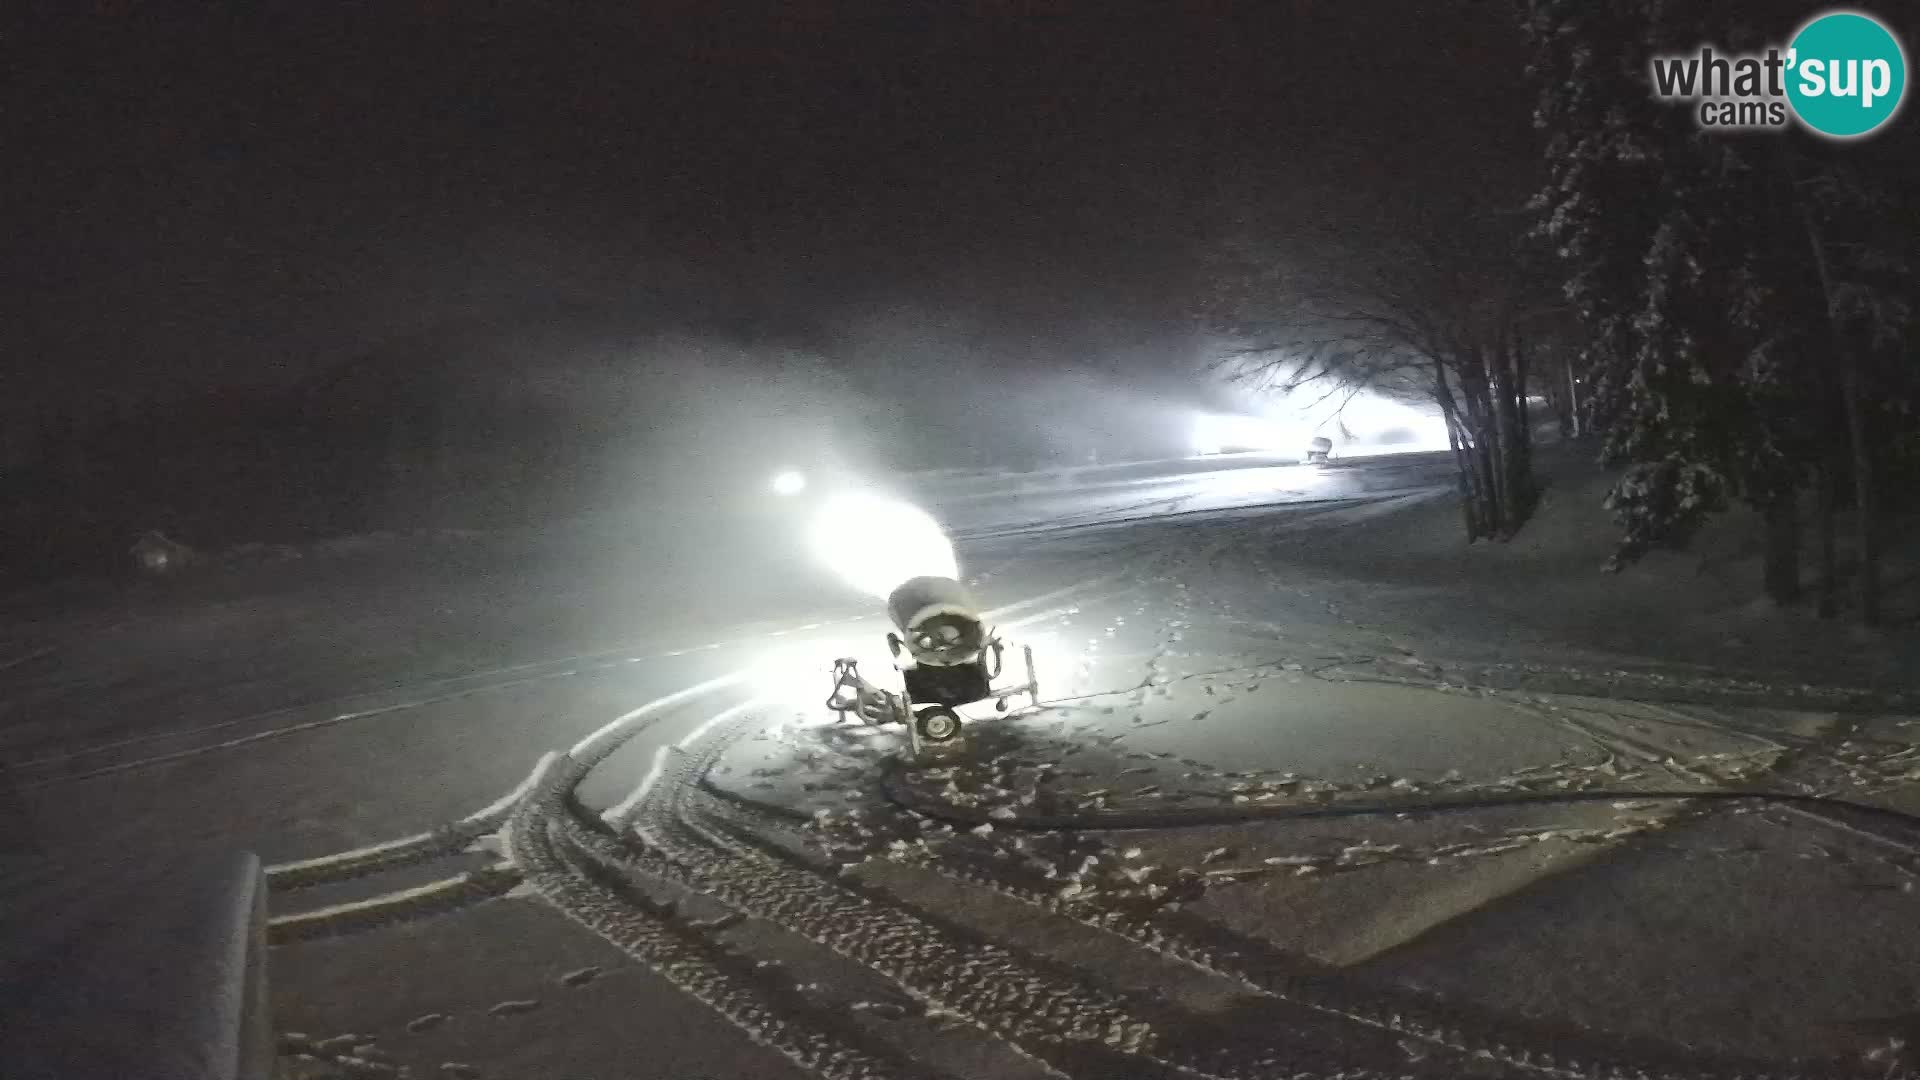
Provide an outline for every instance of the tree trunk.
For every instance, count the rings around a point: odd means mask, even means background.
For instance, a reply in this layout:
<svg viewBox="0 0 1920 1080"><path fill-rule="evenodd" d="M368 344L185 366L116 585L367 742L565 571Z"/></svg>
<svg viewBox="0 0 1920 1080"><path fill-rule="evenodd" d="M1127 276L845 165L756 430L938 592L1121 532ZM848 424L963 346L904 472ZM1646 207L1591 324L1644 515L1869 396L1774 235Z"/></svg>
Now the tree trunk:
<svg viewBox="0 0 1920 1080"><path fill-rule="evenodd" d="M1873 626L1880 622L1879 552L1877 492L1874 481L1874 463L1871 451L1857 365L1850 361L1843 365L1842 389L1846 410L1854 476L1857 523L1859 618L1864 625Z"/></svg>
<svg viewBox="0 0 1920 1080"><path fill-rule="evenodd" d="M1840 391L1851 451L1857 522L1859 620L1867 626L1880 622L1878 512L1874 465L1858 360L1840 323L1825 243L1811 209L1802 203L1801 210L1825 299L1830 333L1840 374Z"/></svg>
<svg viewBox="0 0 1920 1080"><path fill-rule="evenodd" d="M1480 528L1476 537L1497 538L1504 532L1504 524L1500 518L1501 496L1500 488L1501 476L1496 458L1499 448L1492 401L1489 392L1489 376L1485 354L1476 350L1460 365L1461 397L1465 404L1467 437L1470 447L1469 459L1472 469Z"/></svg>
<svg viewBox="0 0 1920 1080"><path fill-rule="evenodd" d="M1775 603L1784 606L1796 603L1799 598L1799 521L1796 495L1791 489L1770 499L1764 509L1766 524L1766 542L1764 560L1764 574L1766 593Z"/></svg>
<svg viewBox="0 0 1920 1080"><path fill-rule="evenodd" d="M1574 371L1572 357L1565 359L1565 371L1567 402L1566 418L1563 423L1572 438L1579 438L1582 434L1580 423L1578 383Z"/></svg>
<svg viewBox="0 0 1920 1080"><path fill-rule="evenodd" d="M1497 438L1482 436L1482 450L1474 457L1481 479L1481 511L1484 523L1483 535L1490 539L1505 540L1509 531L1503 512L1504 500L1498 454Z"/></svg>
<svg viewBox="0 0 1920 1080"><path fill-rule="evenodd" d="M1818 495L1817 520L1820 550L1820 588L1818 600L1818 614L1823 618L1833 618L1837 612L1837 569L1835 523L1837 488L1835 473L1835 463L1830 455L1820 463L1817 476Z"/></svg>
<svg viewBox="0 0 1920 1080"><path fill-rule="evenodd" d="M1472 450L1467 426L1458 401L1447 381L1444 363L1434 360L1434 393L1448 427L1449 443L1455 460L1458 486L1467 540L1470 544L1482 536L1483 523L1479 513L1479 497L1471 458Z"/></svg>
<svg viewBox="0 0 1920 1080"><path fill-rule="evenodd" d="M1502 342L1482 358L1483 368L1487 374L1489 444L1491 452L1488 463L1492 476L1493 511L1497 525L1497 538L1504 540L1510 535L1512 524L1510 513L1514 496L1511 486L1510 454L1513 444L1507 400L1509 396L1506 344Z"/></svg>
<svg viewBox="0 0 1920 1080"><path fill-rule="evenodd" d="M1532 453L1533 424L1529 408L1529 386L1531 374L1531 361L1524 339L1517 339L1515 358L1515 400L1517 413L1520 419L1518 445L1523 484L1530 502L1533 496Z"/></svg>
<svg viewBox="0 0 1920 1080"><path fill-rule="evenodd" d="M1528 516L1533 500L1533 488L1531 466L1531 431L1527 409L1527 366L1524 342L1515 334L1502 363L1506 373L1506 390L1501 399L1503 422L1501 434L1504 441L1503 462L1505 470L1503 515L1508 536L1518 531Z"/></svg>
<svg viewBox="0 0 1920 1080"><path fill-rule="evenodd" d="M1474 495L1470 476L1471 468L1467 455L1467 450L1457 430L1457 422L1450 420L1448 424L1449 441L1456 465L1456 481L1463 517L1463 525L1469 544L1478 538L1478 525Z"/></svg>

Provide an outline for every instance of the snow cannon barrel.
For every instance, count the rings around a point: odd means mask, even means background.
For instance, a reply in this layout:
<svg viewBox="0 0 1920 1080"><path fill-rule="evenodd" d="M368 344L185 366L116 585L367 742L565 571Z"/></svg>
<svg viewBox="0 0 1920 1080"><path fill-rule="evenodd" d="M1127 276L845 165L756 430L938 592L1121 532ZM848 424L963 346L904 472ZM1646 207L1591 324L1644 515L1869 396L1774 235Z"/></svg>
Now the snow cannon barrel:
<svg viewBox="0 0 1920 1080"><path fill-rule="evenodd" d="M957 666L977 660L986 644L986 632L977 602L959 581L949 577L923 576L913 578L896 587L888 597L887 608L890 619L898 629L910 654L917 663L941 666Z"/></svg>

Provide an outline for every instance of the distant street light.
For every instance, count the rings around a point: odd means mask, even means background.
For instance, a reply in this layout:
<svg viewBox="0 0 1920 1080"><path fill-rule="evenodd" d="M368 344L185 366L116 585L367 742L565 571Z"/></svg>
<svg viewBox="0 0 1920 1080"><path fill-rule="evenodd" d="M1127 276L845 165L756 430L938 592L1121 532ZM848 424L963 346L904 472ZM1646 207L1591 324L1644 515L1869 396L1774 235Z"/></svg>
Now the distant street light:
<svg viewBox="0 0 1920 1080"><path fill-rule="evenodd" d="M778 473L772 478L771 487L774 493L781 496L794 496L803 492L807 486L807 481L805 475L795 470L787 470Z"/></svg>

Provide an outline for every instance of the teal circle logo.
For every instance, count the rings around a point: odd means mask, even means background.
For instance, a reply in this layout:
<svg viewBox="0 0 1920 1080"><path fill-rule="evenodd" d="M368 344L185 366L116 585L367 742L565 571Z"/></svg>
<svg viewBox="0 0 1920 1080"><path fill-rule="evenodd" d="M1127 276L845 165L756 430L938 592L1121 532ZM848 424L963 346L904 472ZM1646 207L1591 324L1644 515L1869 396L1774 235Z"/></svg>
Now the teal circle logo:
<svg viewBox="0 0 1920 1080"><path fill-rule="evenodd" d="M1905 51L1893 33L1876 19L1858 12L1840 11L1822 15L1805 24L1790 43L1787 97L1797 117L1814 132L1834 138L1851 138L1866 135L1890 121L1901 107L1908 79Z"/></svg>

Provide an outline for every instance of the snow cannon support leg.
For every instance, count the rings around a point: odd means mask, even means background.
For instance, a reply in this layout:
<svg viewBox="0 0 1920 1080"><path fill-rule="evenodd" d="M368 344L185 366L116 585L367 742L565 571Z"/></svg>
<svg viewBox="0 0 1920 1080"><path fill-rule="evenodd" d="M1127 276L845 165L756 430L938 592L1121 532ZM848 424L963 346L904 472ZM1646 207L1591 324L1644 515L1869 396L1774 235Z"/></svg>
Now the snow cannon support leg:
<svg viewBox="0 0 1920 1080"><path fill-rule="evenodd" d="M1022 645L1026 678L1023 683L1004 688L995 694L995 707L997 711L1004 712L1009 708L1009 699L1024 694L1029 696L1030 704L1037 707L1040 701L1039 690L1031 645Z"/></svg>
<svg viewBox="0 0 1920 1080"><path fill-rule="evenodd" d="M825 705L828 709L836 713L838 722L846 722L849 713L856 714L865 724L876 725L901 721L910 716L905 699L868 682L858 672L856 659L846 656L835 661L833 669L834 683Z"/></svg>

